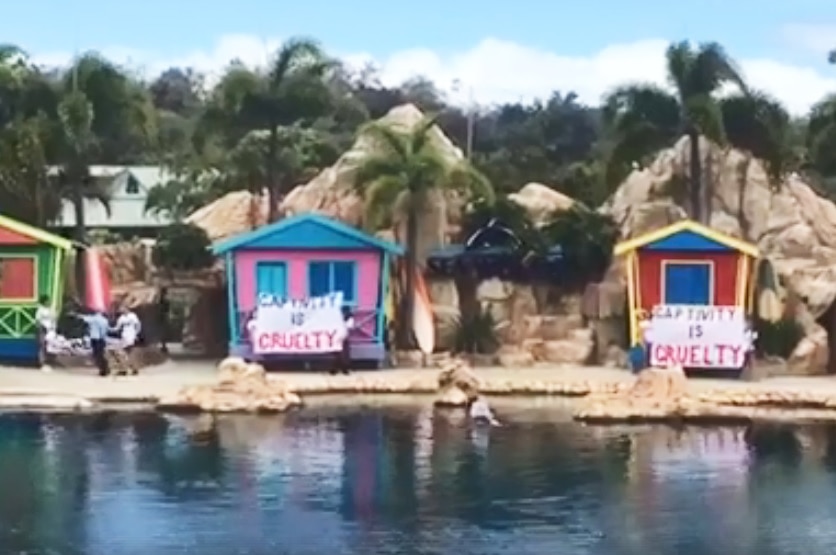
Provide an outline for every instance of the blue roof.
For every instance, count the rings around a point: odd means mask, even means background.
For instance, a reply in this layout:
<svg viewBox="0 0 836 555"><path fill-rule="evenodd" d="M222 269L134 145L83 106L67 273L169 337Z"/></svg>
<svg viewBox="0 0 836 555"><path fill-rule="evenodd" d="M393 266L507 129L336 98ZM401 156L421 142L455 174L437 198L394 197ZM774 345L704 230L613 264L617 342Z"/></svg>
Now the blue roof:
<svg viewBox="0 0 836 555"><path fill-rule="evenodd" d="M262 249L277 248L300 249L378 249L399 255L405 251L397 244L372 236L342 222L314 213L305 213L281 220L253 231L238 235L213 245L212 251L216 255L243 248Z"/></svg>

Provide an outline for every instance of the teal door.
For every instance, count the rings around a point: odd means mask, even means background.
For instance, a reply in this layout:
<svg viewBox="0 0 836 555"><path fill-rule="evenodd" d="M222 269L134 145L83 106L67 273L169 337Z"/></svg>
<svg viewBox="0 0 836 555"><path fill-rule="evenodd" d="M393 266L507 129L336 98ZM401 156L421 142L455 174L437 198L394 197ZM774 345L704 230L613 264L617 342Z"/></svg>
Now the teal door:
<svg viewBox="0 0 836 555"><path fill-rule="evenodd" d="M712 270L712 265L708 263L667 263L663 266L665 289L665 304L682 304L705 305L714 304L711 298Z"/></svg>
<svg viewBox="0 0 836 555"><path fill-rule="evenodd" d="M258 262L256 268L256 298L263 294L270 294L279 297L285 298L287 295L287 265L283 262L274 262Z"/></svg>

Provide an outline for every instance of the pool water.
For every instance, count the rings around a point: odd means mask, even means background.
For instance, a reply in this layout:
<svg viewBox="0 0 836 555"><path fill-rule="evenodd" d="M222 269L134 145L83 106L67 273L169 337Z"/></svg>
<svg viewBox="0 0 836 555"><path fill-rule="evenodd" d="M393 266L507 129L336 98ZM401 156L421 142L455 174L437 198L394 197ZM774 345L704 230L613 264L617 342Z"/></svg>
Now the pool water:
<svg viewBox="0 0 836 555"><path fill-rule="evenodd" d="M116 413L89 415L0 414L0 553L110 555L199 553L203 555L426 554L486 555L501 554L664 554L804 555L836 554L836 428L763 425L735 428L587 427L571 422L560 407L496 406L504 425L499 428L471 428L460 413L430 411L422 404L407 403L364 407L316 406L278 417L170 417L152 413Z"/></svg>

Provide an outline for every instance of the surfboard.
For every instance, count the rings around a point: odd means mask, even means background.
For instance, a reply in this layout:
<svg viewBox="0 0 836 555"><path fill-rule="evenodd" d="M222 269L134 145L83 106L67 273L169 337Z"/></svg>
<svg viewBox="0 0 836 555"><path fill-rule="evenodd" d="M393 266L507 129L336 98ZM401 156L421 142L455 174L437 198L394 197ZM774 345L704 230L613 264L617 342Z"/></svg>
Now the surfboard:
<svg viewBox="0 0 836 555"><path fill-rule="evenodd" d="M88 248L85 252L84 257L86 285L86 303L89 307L99 311L108 311L111 295L110 283L107 274L106 268L100 252L95 248Z"/></svg>
<svg viewBox="0 0 836 555"><path fill-rule="evenodd" d="M418 346L422 353L427 354L431 354L434 350L435 343L434 330L434 322L432 306L427 287L423 276L421 272L416 269L415 280L415 298L413 314L413 330Z"/></svg>

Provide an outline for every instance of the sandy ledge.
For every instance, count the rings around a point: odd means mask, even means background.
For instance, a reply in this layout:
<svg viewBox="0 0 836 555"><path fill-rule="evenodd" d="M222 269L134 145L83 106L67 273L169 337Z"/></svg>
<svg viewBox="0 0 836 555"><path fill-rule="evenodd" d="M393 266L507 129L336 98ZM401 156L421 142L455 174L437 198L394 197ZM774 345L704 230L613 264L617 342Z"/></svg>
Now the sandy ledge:
<svg viewBox="0 0 836 555"><path fill-rule="evenodd" d="M798 377L794 378L772 378L757 382L694 378L687 381L688 397L696 401L692 411L686 406L678 408L676 415L659 408L619 414L604 414L602 410L575 414L576 418L591 424L613 423L660 422L738 423L759 420L806 422L836 421L836 377ZM117 410L121 408L136 410L138 404L149 409L161 399L175 395L184 388L214 383L216 376L214 362L169 362L135 377L99 378L89 369L62 370L46 373L31 369L3 367L0 371L0 410ZM595 367L550 366L537 368L475 368L481 390L485 395L506 397L547 396L574 398L572 406L596 399L619 395L633 386L635 377L623 370ZM281 381L303 398L322 395L338 398L342 396L367 400L369 395L434 395L437 390L438 369L397 369L381 371L361 371L347 376L316 373L271 373L269 379ZM340 399L351 404L351 399Z"/></svg>

